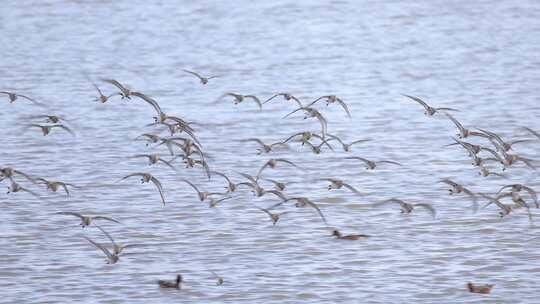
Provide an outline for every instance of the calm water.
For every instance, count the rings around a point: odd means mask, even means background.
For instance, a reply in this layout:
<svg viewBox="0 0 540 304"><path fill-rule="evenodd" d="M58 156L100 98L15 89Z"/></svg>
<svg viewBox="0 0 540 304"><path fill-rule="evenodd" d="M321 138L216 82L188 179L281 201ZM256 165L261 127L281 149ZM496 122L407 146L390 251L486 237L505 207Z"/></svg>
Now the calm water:
<svg viewBox="0 0 540 304"><path fill-rule="evenodd" d="M21 92L48 104L47 110L20 101L10 105L2 95L0 167L9 165L32 175L69 182L85 187L68 197L23 183L45 197L40 201L25 193L0 194L0 294L3 302L156 303L160 302L221 303L509 303L534 303L538 301L539 243L540 211L534 209L532 226L523 210L502 219L493 205L474 214L467 197L447 195L447 188L436 180L449 176L478 192L496 192L504 184L520 182L540 189L536 172L519 165L507 171L508 179L480 177L461 148L445 148L456 129L444 116L425 117L421 106L399 95L403 93L421 96L434 105L461 108L455 116L468 126L486 128L513 139L525 137L520 125L540 130L540 59L540 2L534 1L416 1L325 2L321 1L189 1L156 1L102 1L4 1L0 18L0 89ZM220 177L207 182L200 170L180 168L178 175L163 167L148 167L144 160L128 158L136 153L165 152L131 140L141 133L151 132L152 108L136 99L130 103L116 99L102 105L92 101L95 91L86 78L112 77L156 98L166 112L203 124L196 131L210 157L210 168L228 173L235 182L243 181L235 172L255 173L270 157L284 157L302 166L302 171L286 166L265 173L265 177L298 182L285 191L288 196L307 196L319 203L330 224L347 233L364 233L373 236L367 240L351 242L334 239L311 208L291 209L276 226L252 204L266 207L278 202L273 196L255 198L245 189L217 208L208 208L180 178L188 177L205 190L222 191L225 183ZM267 98L275 91L289 91L306 102L325 94L337 94L350 105L352 120L336 105L318 105L328 120L328 131L350 141L367 137L373 141L355 146L352 153L326 151L318 156L298 144L272 155L256 155L256 145L238 142L251 136L274 142L302 130L320 130L317 121L303 120L301 114L284 119L280 118L296 107L278 98L259 111L254 103L213 102L227 90ZM85 235L105 244L106 238L95 228L80 229L77 219L54 214L60 210L112 216L123 224L101 223L119 242L144 245L128 249L117 265L106 265L103 254L83 239ZM70 121L78 137L57 131L44 138L36 128L23 132L29 114L64 114ZM373 203L393 197L432 204L438 211L435 219L422 209L404 216L395 205L372 207ZM168 203L164 208L153 185L140 185L136 178L115 184L120 177L136 171L151 171L162 181ZM351 155L399 161L403 167L385 166L367 172L359 162L342 159ZM360 197L343 190L326 190L327 184L317 178L340 177L369 195ZM183 291L159 290L156 279L173 279L177 272L185 276ZM465 285L468 281L496 284L491 296L467 293ZM516 153L540 160L540 141L515 145ZM185 68L223 76L203 86L181 70ZM224 277L226 284L216 287L210 269ZM112 94L113 88L103 84L103 90Z"/></svg>

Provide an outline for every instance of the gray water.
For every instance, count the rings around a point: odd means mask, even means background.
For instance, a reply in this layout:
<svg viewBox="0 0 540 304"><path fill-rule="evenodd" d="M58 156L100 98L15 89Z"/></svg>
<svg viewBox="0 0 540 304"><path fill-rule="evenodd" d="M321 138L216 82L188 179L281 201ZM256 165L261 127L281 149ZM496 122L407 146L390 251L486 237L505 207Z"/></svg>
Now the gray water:
<svg viewBox="0 0 540 304"><path fill-rule="evenodd" d="M441 178L450 177L478 192L494 193L503 185L520 182L540 189L536 173L520 164L506 171L507 178L479 176L463 149L443 147L457 131L443 115L424 116L422 107L399 94L419 95L433 105L460 108L454 115L467 126L485 128L509 138L531 137L518 128L524 125L540 131L538 85L540 81L540 1L336 1L154 1L3 1L0 21L0 90L14 90L47 104L45 109L19 100L11 105L2 94L0 167L8 165L32 175L69 182L84 187L67 197L19 180L21 184L41 194L42 201L24 193L0 194L0 302L165 303L363 303L537 303L538 297L540 211L534 208L532 225L522 209L501 219L494 205L473 213L470 200L461 195L449 196L445 185L436 182ZM186 169L178 162L179 174L165 167L148 167L146 161L129 157L139 153L166 153L166 149L152 148L132 139L144 132L152 132L153 109L140 101L111 100L103 105L92 101L96 93L86 76L97 81L103 77L114 78L157 99L164 111L201 124L195 130L210 158L210 168L228 173L236 183L244 180L234 172L254 173L271 157L288 158L303 169L282 166L264 173L267 178L298 182L285 191L287 196L306 196L319 203L330 225L346 233L363 233L372 236L365 241L336 240L311 208L291 209L276 226L253 203L264 208L280 201L271 196L256 199L245 188L214 209L198 201L194 191L179 180L184 176L208 191L222 191L225 184L219 176L208 182L199 168ZM354 146L351 153L327 150L318 156L296 142L288 150L257 156L255 144L238 142L254 136L272 143L304 130L320 131L316 120L303 120L301 114L281 119L296 106L279 98L265 105L262 111L248 101L235 106L229 99L214 103L225 91L268 97L279 91L292 92L305 103L323 95L336 94L349 104L353 116L350 120L338 105L317 104L329 122L328 131L350 141L367 137L373 141ZM123 224L100 222L120 243L139 244L114 265L107 265L101 252L85 241L83 235L105 244L107 239L95 228L80 229L76 218L54 214L62 210L114 217ZM24 130L30 114L63 114L77 134L75 138L57 129L44 138L37 129ZM432 204L438 210L435 219L422 209L404 216L397 205L371 206L391 197ZM163 183L167 204L163 207L153 185L143 185L135 178L116 183L125 174L150 171ZM402 167L387 165L368 172L359 162L343 159L351 155L402 162ZM345 190L327 190L327 183L315 179L329 177L341 178L369 195L359 197ZM514 145L515 153L540 160L540 141ZM186 279L182 291L158 289L157 279L173 279L178 272ZM468 293L466 282L496 284L490 296ZM223 76L203 86L182 68ZM222 276L226 283L217 287L210 270ZM104 92L113 93L114 87L98 82Z"/></svg>

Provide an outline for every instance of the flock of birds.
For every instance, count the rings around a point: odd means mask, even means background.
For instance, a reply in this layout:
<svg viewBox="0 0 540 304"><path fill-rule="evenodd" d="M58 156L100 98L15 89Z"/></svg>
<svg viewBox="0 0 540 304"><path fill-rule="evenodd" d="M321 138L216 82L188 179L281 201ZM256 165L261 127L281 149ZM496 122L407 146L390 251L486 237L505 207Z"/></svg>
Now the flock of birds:
<svg viewBox="0 0 540 304"><path fill-rule="evenodd" d="M268 170L276 170L285 165L300 169L298 165L285 158L270 158L254 174L234 172L244 180L235 183L230 176L209 167L207 155L196 134L196 123L187 121L179 117L166 114L155 99L134 90L114 79L101 79L102 83L118 89L109 95L105 94L97 84L89 79L98 94L94 101L105 103L118 98L126 101L139 100L152 107L155 113L154 120L149 126L164 127L169 133L165 136L154 133L143 133L134 140L144 140L147 146L167 148L166 153L137 154L132 157L146 159L151 166L164 165L173 173L178 171L177 160L181 159L186 168L200 168L204 177L217 183L220 177L225 183L225 192L206 192L186 178L179 179L195 191L197 199L208 204L212 208L231 198L233 194L244 189L250 190L257 198L270 195L276 199L275 203L265 209L254 204L254 208L267 215L273 225L277 225L281 217L292 212L290 208L311 207L336 239L353 241L368 238L365 234L343 234L336 228L331 226L318 203L305 196L290 196L285 192L291 182L273 180L265 176ZM497 176L504 179L506 170L520 163L535 171L535 161L513 152L515 145L540 139L540 133L526 127L522 128L532 136L524 139L508 140L490 130L467 128L451 114L460 110L446 107L432 107L420 98L409 95L402 95L423 107L425 116L444 115L456 126L458 132L447 146L461 147L468 155L481 176ZM315 154L341 149L349 154L355 145L369 142L369 138L348 142L328 132L328 123L320 108L316 108L319 102L325 102L327 106L338 104L347 116L351 117L348 105L336 95L322 96L305 105L296 97L289 93L279 92L263 101L256 96L229 92L222 95L216 102L220 102L227 97L237 104L252 100L261 110L264 104L280 99L299 106L283 117L285 118L302 111L305 119L316 118L320 125L320 132L302 131L274 143L266 143L257 138L248 138L241 142L258 144L258 155L266 155L278 150L286 150L292 142L308 148ZM525 184L508 184L491 194L474 192L458 182L444 178L439 181L449 186L449 194L463 194L471 200L475 211L479 208L479 200L485 200L484 208L491 205L498 207L500 218L519 210L525 210L532 223L531 207L540 208L536 191ZM44 179L7 166L0 168L0 180L9 182L8 193L26 192L38 198L39 194L27 187L26 183L40 185L51 192L64 191L67 196L81 187L70 183ZM103 228L95 223L105 222L121 223L112 217L83 215L75 211L57 213L78 218L81 227L96 226L109 241L108 245L97 242L85 236L86 240L106 255L108 264L117 264L127 248L136 246L135 244L121 245ZM74 136L75 132L68 126L66 117L48 114L30 116L39 122L27 125L27 129L40 129L44 136L54 132L65 131ZM407 214L419 209L427 210L435 219L437 213L435 207L427 203L412 203L399 198L390 198L371 205L375 207L389 204L398 205L402 213ZM140 178L140 183L152 183L157 191L161 204L166 205L166 194L159 179L151 173L140 171L119 178L117 182L128 181L135 177ZM388 160L376 160L355 156L343 158L352 164L358 162L368 170L375 170L381 166L402 166L399 162ZM328 183L327 190L346 189L357 196L364 194L344 180L332 178L319 179ZM10 103L21 100L43 105L30 97L14 92L0 91L8 97ZM183 276L179 273L174 281L158 280L159 287L180 289L183 281ZM468 290L475 293L490 293L492 286L467 283ZM192 71L183 71L197 77L202 85L219 76L206 77ZM213 272L218 286L224 283L224 278ZM496 166L500 166L500 171L496 173Z"/></svg>

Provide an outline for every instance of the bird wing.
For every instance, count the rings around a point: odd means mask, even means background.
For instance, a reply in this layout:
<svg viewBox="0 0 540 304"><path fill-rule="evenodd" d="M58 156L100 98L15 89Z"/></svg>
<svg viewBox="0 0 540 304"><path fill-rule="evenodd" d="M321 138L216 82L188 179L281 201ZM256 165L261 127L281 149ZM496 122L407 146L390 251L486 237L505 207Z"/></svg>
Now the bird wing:
<svg viewBox="0 0 540 304"><path fill-rule="evenodd" d="M131 92L130 95L138 97L143 100L149 104L154 108L158 115L162 114L163 112L160 107L157 101L150 97L142 93L138 92Z"/></svg>
<svg viewBox="0 0 540 304"><path fill-rule="evenodd" d="M81 219L82 220L86 219L85 218L84 216L78 213L74 212L57 212L57 214L68 215L76 216L77 217Z"/></svg>
<svg viewBox="0 0 540 304"><path fill-rule="evenodd" d="M204 78L199 74L195 72L189 70L183 69L184 72L191 74L195 76L201 80Z"/></svg>
<svg viewBox="0 0 540 304"><path fill-rule="evenodd" d="M465 132L465 130L461 123L451 115L447 113L444 113L455 125L459 130L461 134L464 134Z"/></svg>
<svg viewBox="0 0 540 304"><path fill-rule="evenodd" d="M411 99L417 102L423 106L426 110L430 108L430 107L427 103L420 99L420 98L409 95L403 94L402 95Z"/></svg>
<svg viewBox="0 0 540 304"><path fill-rule="evenodd" d="M64 125L60 124L56 124L58 125L51 125L50 127L52 128L57 127L62 129L66 131L72 135L72 136L76 136L76 135L73 130L72 130L68 127Z"/></svg>
<svg viewBox="0 0 540 304"><path fill-rule="evenodd" d="M116 220L109 217L103 216L96 216L92 218L95 219L101 219L110 221L118 223L120 223L120 222Z"/></svg>
<svg viewBox="0 0 540 304"><path fill-rule="evenodd" d="M342 107L345 111L350 118L351 116L351 115L347 105L339 98L337 98L337 101Z"/></svg>
<svg viewBox="0 0 540 304"><path fill-rule="evenodd" d="M256 102L260 109L262 109L262 104L260 100L260 99L253 95L245 95L244 98L250 98L254 100Z"/></svg>
<svg viewBox="0 0 540 304"><path fill-rule="evenodd" d="M347 188L353 192L354 193L358 194L362 194L362 193L352 186L346 183L343 183L343 186Z"/></svg>
<svg viewBox="0 0 540 304"><path fill-rule="evenodd" d="M436 215L436 211L431 204L421 203L416 203L418 204L413 204L413 207L421 207L428 210L432 215L434 218Z"/></svg>

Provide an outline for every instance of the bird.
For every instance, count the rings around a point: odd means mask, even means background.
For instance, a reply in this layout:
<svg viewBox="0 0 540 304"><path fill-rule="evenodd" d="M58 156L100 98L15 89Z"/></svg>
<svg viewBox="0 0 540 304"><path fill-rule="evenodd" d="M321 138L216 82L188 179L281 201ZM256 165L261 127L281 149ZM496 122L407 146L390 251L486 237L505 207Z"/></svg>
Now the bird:
<svg viewBox="0 0 540 304"><path fill-rule="evenodd" d="M496 193L501 193L501 191L507 188L511 188L511 192L520 192L524 189L530 196L534 201L534 202L538 209L540 206L538 200L537 194L535 190L527 186L520 184L512 184L510 185L506 185L500 188L500 190Z"/></svg>
<svg viewBox="0 0 540 304"><path fill-rule="evenodd" d="M266 144L261 140L257 138L251 138L247 139L241 140L241 142L254 142L258 144L259 144L260 148L256 149L258 150L257 156L263 153L269 153L273 151L274 147L285 147L289 146L286 143L278 142L270 144Z"/></svg>
<svg viewBox="0 0 540 304"><path fill-rule="evenodd" d="M199 79L201 84L204 85L206 85L210 79L217 78L221 76L216 76L204 77L200 75L201 74L189 70L183 69L183 71L192 75L193 75Z"/></svg>
<svg viewBox="0 0 540 304"><path fill-rule="evenodd" d="M348 189L354 193L359 195L363 194L352 186L344 182L343 180L330 178L323 178L319 180L331 182L330 183L327 188L328 188L328 190L336 189L340 189L344 187Z"/></svg>
<svg viewBox="0 0 540 304"><path fill-rule="evenodd" d="M8 95L8 96L10 103L12 103L16 101L19 97L27 100L35 104L39 104L38 102L31 98L25 95L20 94L12 92L2 91L0 91L0 94L4 94Z"/></svg>
<svg viewBox="0 0 540 304"><path fill-rule="evenodd" d="M320 208L312 201L309 198L305 197L293 197L286 199L281 202L274 205L267 209L271 210L289 201L294 200L298 202L296 204L295 202L295 207L299 208L309 206L316 210L320 217L323 221L326 226L328 226L328 225L327 221Z"/></svg>
<svg viewBox="0 0 540 304"><path fill-rule="evenodd" d="M262 103L264 104L270 101L276 97L281 96L287 101L293 100L297 103L299 107L302 107L300 100L291 94L289 93L279 93L275 94L271 97Z"/></svg>
<svg viewBox="0 0 540 304"><path fill-rule="evenodd" d="M81 213L73 212L57 212L57 214L66 215L71 215L80 218L81 220L80 227L84 228L88 226L95 220L105 220L117 223L121 223L120 222L112 218L103 216L86 216L79 214Z"/></svg>
<svg viewBox="0 0 540 304"><path fill-rule="evenodd" d="M274 213L270 212L270 210L263 208L262 208L255 206L258 209L262 211L267 214L270 218L272 222L273 225L275 226L282 216L288 213L289 212Z"/></svg>
<svg viewBox="0 0 540 304"><path fill-rule="evenodd" d="M157 282L160 288L172 288L180 290L181 288L181 283L183 282L183 278L181 274L178 274L175 281L158 280Z"/></svg>
<svg viewBox="0 0 540 304"><path fill-rule="evenodd" d="M322 96L318 98L306 106L306 107L310 107L320 100L326 100L326 104L327 106L332 103L336 103L335 102L339 103L344 110L350 119L351 115L347 105L343 101L343 100L335 95L325 95L327 96Z"/></svg>
<svg viewBox="0 0 540 304"><path fill-rule="evenodd" d="M85 236L83 236L85 239L97 248L99 249L106 255L107 259L107 264L116 264L120 259L120 257L116 254L110 252L107 248L100 244L95 242L89 238Z"/></svg>
<svg viewBox="0 0 540 304"><path fill-rule="evenodd" d="M285 143L296 137L301 136L300 140L298 141L302 143L302 145L303 145L311 139L315 137L316 138L321 139L319 140L324 141L323 137L315 133L307 131L303 132L299 132L292 135L282 142Z"/></svg>
<svg viewBox="0 0 540 304"><path fill-rule="evenodd" d="M141 183L147 183L152 182L155 186L159 192L163 205L165 205L165 197L164 197L162 185L158 179L151 174L150 173L146 173L136 172L138 173L134 173L127 175L120 179L120 181L124 180L130 177L136 176L140 176L141 178Z"/></svg>
<svg viewBox="0 0 540 304"><path fill-rule="evenodd" d="M211 197L213 195L221 195L224 193L220 193L214 192L213 193L205 191L200 191L197 186L196 186L188 180L186 179L180 179L184 182L191 186L197 193L197 195L200 201L203 202L207 199Z"/></svg>
<svg viewBox="0 0 540 304"><path fill-rule="evenodd" d="M341 234L339 230L335 229L336 230L333 230L332 236L336 236L337 239L346 240L356 240L369 237L368 235L362 234L344 235Z"/></svg>
<svg viewBox="0 0 540 304"><path fill-rule="evenodd" d="M224 201L232 198L231 196L227 196L219 199L215 199L211 197L208 198L209 203L209 207L212 208L216 207L218 204Z"/></svg>
<svg viewBox="0 0 540 304"><path fill-rule="evenodd" d="M467 287L469 291L469 292L474 293L486 294L490 294L492 289L495 286L491 284L480 285L472 284L474 283L470 282L468 284L467 282Z"/></svg>
<svg viewBox="0 0 540 304"><path fill-rule="evenodd" d="M312 144L311 142L307 141L305 143L311 150L314 154L321 154L322 152L322 146L325 145L329 147L330 149L330 150L334 151L333 147L330 145L329 145L327 140L323 140L322 142L316 145Z"/></svg>
<svg viewBox="0 0 540 304"><path fill-rule="evenodd" d="M163 112L161 108L156 100L142 93L138 92L130 92L130 96L134 96L139 98L147 103L153 107L153 108L156 112L158 116L161 116Z"/></svg>
<svg viewBox="0 0 540 304"><path fill-rule="evenodd" d="M33 127L40 128L43 134L43 136L47 136L51 131L51 130L55 128L59 128L64 130L71 134L71 135L75 137L76 136L74 132L68 127L62 124L45 125L35 124L30 124L25 128L31 128Z"/></svg>
<svg viewBox="0 0 540 304"><path fill-rule="evenodd" d="M135 155L131 158L147 158L149 166L156 164L159 162L163 163L164 164L169 167L175 171L176 171L176 168L172 165L170 161L167 161L161 158L161 156L157 154L138 154L136 155Z"/></svg>
<svg viewBox="0 0 540 304"><path fill-rule="evenodd" d="M334 135L328 134L326 134L327 136L331 138L326 141L337 140L342 146L344 151L347 152L351 152L352 150L352 145L354 145L358 143L361 143L371 141L370 139L366 139L356 140L350 143L346 143L344 142L338 137Z"/></svg>
<svg viewBox="0 0 540 304"><path fill-rule="evenodd" d="M424 107L425 111L424 114L428 116L432 116L439 111L459 111L459 110L451 108L443 107L439 108L435 108L430 106L420 98L409 95L403 94L402 95L411 99L417 102Z"/></svg>
<svg viewBox="0 0 540 304"><path fill-rule="evenodd" d="M226 180L227 184L227 187L224 188L227 189L227 193L231 193L235 191L237 185L230 180L230 178L223 173L216 171L210 171L211 174L217 175L222 177Z"/></svg>
<svg viewBox="0 0 540 304"><path fill-rule="evenodd" d="M539 133L536 131L530 128L526 127L521 127L536 137L540 140L540 133Z"/></svg>
<svg viewBox="0 0 540 304"><path fill-rule="evenodd" d="M50 123L55 124L59 123L63 121L68 121L65 117L58 115L33 115L28 117L30 119L45 119L45 123Z"/></svg>
<svg viewBox="0 0 540 304"><path fill-rule="evenodd" d="M120 90L120 92L116 93L123 97L122 98L122 99L126 98L127 99L131 99L131 95L132 91L126 86L125 86L116 80L112 79L104 79L102 78L101 80L107 83L111 84Z"/></svg>
<svg viewBox="0 0 540 304"><path fill-rule="evenodd" d="M463 193L469 196L473 202L474 206L474 211L476 212L478 208L477 197L474 193L462 185L449 179L445 178L442 179L438 182L444 183L452 187L452 188L448 190L450 195L455 194Z"/></svg>
<svg viewBox="0 0 540 304"><path fill-rule="evenodd" d="M514 144L531 141L530 139L526 139L516 140L509 142L505 142L500 136L493 132L482 129L479 129L481 132L489 136L490 142L495 146L497 151L506 152L510 150Z"/></svg>
<svg viewBox="0 0 540 304"><path fill-rule="evenodd" d="M223 285L224 282L224 278L220 276L213 271L210 271L216 280L216 285L219 286Z"/></svg>
<svg viewBox="0 0 540 304"><path fill-rule="evenodd" d="M10 179L12 182L15 175L19 175L23 177L29 181L33 183L36 183L36 179L25 173L21 171L14 169L10 167L4 167L0 168L0 181L2 181L6 178Z"/></svg>
<svg viewBox="0 0 540 304"><path fill-rule="evenodd" d="M501 218L511 213L513 209L511 205L507 205L502 203L499 199L489 196L485 194L480 194L481 196L489 201L487 204L482 207L483 208L487 207L488 206L493 203L498 206L501 210L499 213L499 214Z"/></svg>
<svg viewBox="0 0 540 304"><path fill-rule="evenodd" d="M260 99L253 95L243 95L235 93L232 93L228 92L230 93L226 93L219 99L221 99L228 96L233 97L233 100L235 105L240 103L247 99L251 99L258 105L259 109L262 109L262 104L260 100Z"/></svg>
<svg viewBox="0 0 540 304"><path fill-rule="evenodd" d="M519 155L507 153L505 150L500 150L503 156L504 160L503 162L504 166L503 170L520 161L522 162L528 167L534 170L536 170L536 166L532 163L535 161L529 158L523 157Z"/></svg>
<svg viewBox="0 0 540 304"><path fill-rule="evenodd" d="M99 226L98 225L94 225L110 240L113 250L113 254L119 257L119 256L123 254L123 251L127 248L139 246L135 244L121 245L116 242L115 241L109 233Z"/></svg>
<svg viewBox="0 0 540 304"><path fill-rule="evenodd" d="M484 137L483 133L472 131L468 129L464 128L462 124L450 114L445 112L446 117L450 119L455 125L458 128L459 132L457 135L461 140L470 136L477 136Z"/></svg>
<svg viewBox="0 0 540 304"><path fill-rule="evenodd" d="M429 204L421 203L413 204L407 203L400 199L395 198L391 198L375 204L375 206L377 206L382 205L388 203L396 203L400 205L401 209L401 213L408 214L412 212L415 208L416 207L421 207L429 211L434 218L435 218L436 214L436 210Z"/></svg>
<svg viewBox="0 0 540 304"><path fill-rule="evenodd" d="M46 185L47 189L51 190L53 192L57 192L60 187L62 187L66 193L67 196L70 196L70 193L68 187L72 187L77 189L81 188L70 183L66 183L58 181L50 181L43 178L37 178L36 181L38 183L42 183Z"/></svg>
<svg viewBox="0 0 540 304"><path fill-rule="evenodd" d="M114 96L121 95L121 93L114 93L108 96L103 94L103 93L97 85L92 80L88 78L88 79L96 90L98 94L97 98L96 96L93 101L98 101L102 103L106 103L110 98Z"/></svg>
<svg viewBox="0 0 540 304"><path fill-rule="evenodd" d="M12 193L22 192L26 192L30 194L39 199L42 199L38 194L32 191L21 186L17 183L13 181L12 181L10 186L8 188L7 194Z"/></svg>
<svg viewBox="0 0 540 304"><path fill-rule="evenodd" d="M270 168L272 169L276 168L277 164L280 163L286 163L295 167L298 168L298 166L292 162L288 160L281 158L276 158L278 159L271 158L273 159L268 160L259 170L256 176L256 180L258 180L262 173L266 168Z"/></svg>
<svg viewBox="0 0 540 304"><path fill-rule="evenodd" d="M366 169L368 170L372 170L376 168L378 164L383 164L387 163L388 164L392 164L400 166L403 166L399 163L394 161L384 161L386 160L378 161L373 161L360 157L355 157L345 157L345 159L352 159L359 160L365 163L366 165Z"/></svg>
<svg viewBox="0 0 540 304"><path fill-rule="evenodd" d="M327 121L324 117L320 112L313 108L307 107L301 107L297 109L284 116L283 118L285 118L289 116L298 111L303 110L305 113L304 119L315 117L319 122L321 125L321 132L323 139L325 138L327 131Z"/></svg>
<svg viewBox="0 0 540 304"><path fill-rule="evenodd" d="M267 181L273 184L276 190L280 191L284 191L288 185L292 183L293 182L281 182L271 179L265 178L261 178L261 180Z"/></svg>

